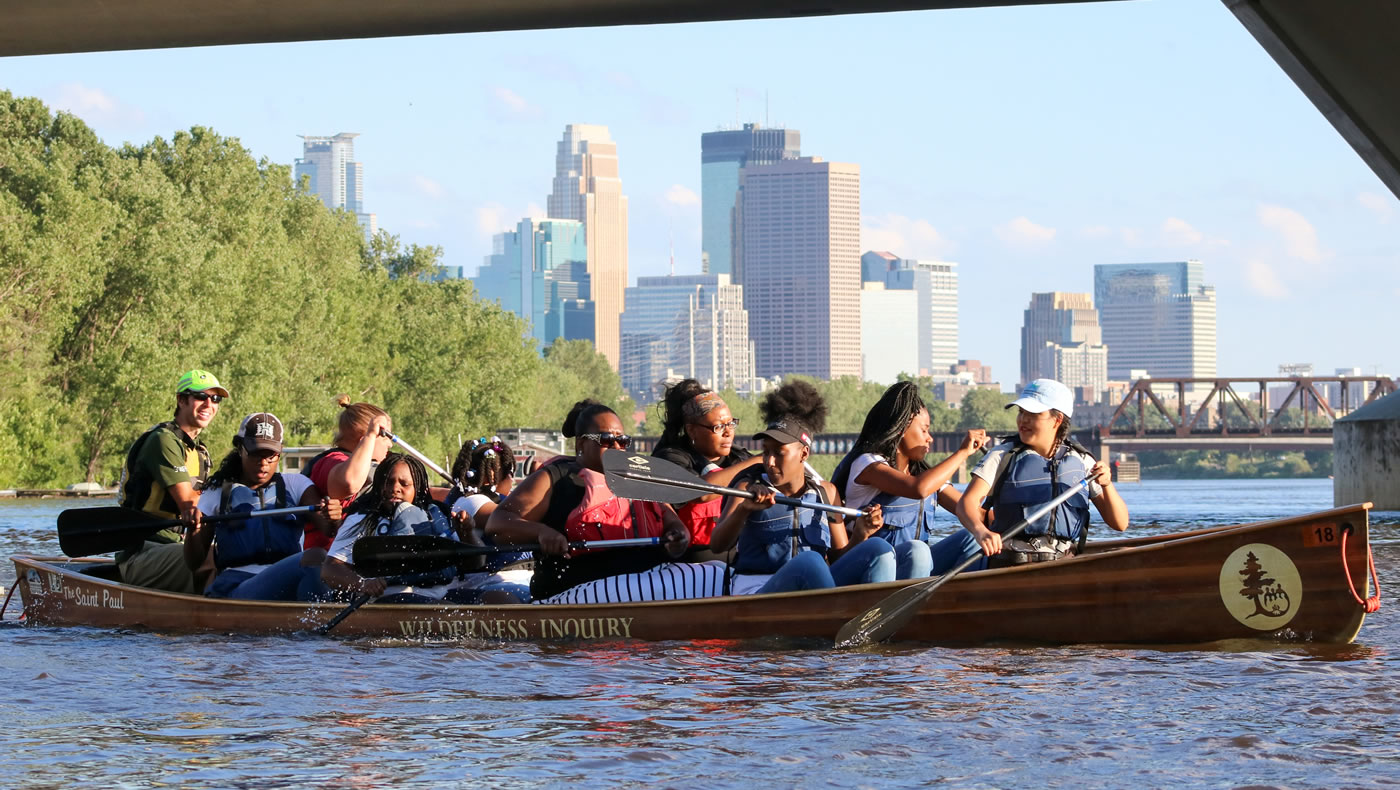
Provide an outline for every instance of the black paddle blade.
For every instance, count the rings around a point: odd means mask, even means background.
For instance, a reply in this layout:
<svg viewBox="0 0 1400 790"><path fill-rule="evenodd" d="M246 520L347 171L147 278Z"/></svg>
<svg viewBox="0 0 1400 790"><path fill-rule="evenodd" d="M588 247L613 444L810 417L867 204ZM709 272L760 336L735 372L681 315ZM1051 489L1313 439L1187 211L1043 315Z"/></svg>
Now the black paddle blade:
<svg viewBox="0 0 1400 790"><path fill-rule="evenodd" d="M106 507L68 509L58 515L57 526L61 550L67 557L78 557L113 552L138 547L143 540L162 529L176 526L181 522L173 519L162 519L145 512L129 508L110 506Z"/></svg>
<svg viewBox="0 0 1400 790"><path fill-rule="evenodd" d="M946 576L907 586L888 596L856 618L843 625L836 636L835 645L838 649L854 648L883 641L891 637L913 617L926 599L950 576Z"/></svg>
<svg viewBox="0 0 1400 790"><path fill-rule="evenodd" d="M466 559L491 552L492 548L462 544L450 539L431 536L408 535L404 536L367 536L356 540L353 549L353 563L357 572L366 577L390 576L437 572L463 563Z"/></svg>
<svg viewBox="0 0 1400 790"><path fill-rule="evenodd" d="M694 500L718 488L707 484L694 474L668 461L639 453L620 450L606 450L601 454L609 488L619 497L672 504Z"/></svg>

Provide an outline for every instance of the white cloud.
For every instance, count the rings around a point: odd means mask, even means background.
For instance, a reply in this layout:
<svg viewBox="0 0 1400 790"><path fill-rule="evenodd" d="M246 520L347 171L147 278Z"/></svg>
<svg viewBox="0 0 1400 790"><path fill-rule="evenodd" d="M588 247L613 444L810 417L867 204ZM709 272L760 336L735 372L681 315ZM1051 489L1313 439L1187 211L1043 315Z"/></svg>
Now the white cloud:
<svg viewBox="0 0 1400 790"><path fill-rule="evenodd" d="M1254 259L1245 262L1247 281L1252 290L1264 297L1272 299L1282 299L1289 295L1288 289L1283 285L1274 269L1262 261Z"/></svg>
<svg viewBox="0 0 1400 790"><path fill-rule="evenodd" d="M675 184L668 189L665 195L665 200L669 203L679 206L690 206L699 205L700 201L699 195L694 191L680 184Z"/></svg>
<svg viewBox="0 0 1400 790"><path fill-rule="evenodd" d="M917 259L922 258L938 259L951 254L954 244L924 219L914 219L898 214L889 214L881 216L862 216L861 239L861 250L888 251L900 257Z"/></svg>
<svg viewBox="0 0 1400 790"><path fill-rule="evenodd" d="M542 110L538 107L510 89L503 86L497 86L490 89L490 95L494 102L494 106L506 115L521 118L538 118L543 115Z"/></svg>
<svg viewBox="0 0 1400 790"><path fill-rule="evenodd" d="M1014 246L1036 246L1046 244L1054 240L1057 233L1056 229L1040 225L1023 216L996 227L995 231L1000 239L1006 244Z"/></svg>
<svg viewBox="0 0 1400 790"><path fill-rule="evenodd" d="M477 207L476 212L476 220L479 231L483 234L490 235L502 232L508 229L505 217L506 210L504 206L498 203L488 203Z"/></svg>
<svg viewBox="0 0 1400 790"><path fill-rule="evenodd" d="M143 123L145 114L138 108L124 104L109 94L100 89L79 83L66 83L58 86L57 92L48 103L54 108L72 113L90 123Z"/></svg>
<svg viewBox="0 0 1400 790"><path fill-rule="evenodd" d="M1363 192L1358 194L1357 201L1362 207L1372 212L1381 223L1388 223L1394 214L1395 199L1391 197L1371 192Z"/></svg>
<svg viewBox="0 0 1400 790"><path fill-rule="evenodd" d="M1109 237L1112 233L1112 229L1104 225L1096 225L1083 228L1079 231L1079 235L1084 238L1093 239L1101 239Z"/></svg>
<svg viewBox="0 0 1400 790"><path fill-rule="evenodd" d="M419 192L428 197L434 199L441 199L447 195L446 189L439 183L425 176L419 175L415 175L412 179L413 185Z"/></svg>
<svg viewBox="0 0 1400 790"><path fill-rule="evenodd" d="M1257 217L1262 225L1279 233L1283 240L1286 254L1291 257L1311 263L1320 263L1327 255L1318 245L1317 233L1312 224L1297 211L1281 206L1269 204L1260 204L1257 209Z"/></svg>
<svg viewBox="0 0 1400 790"><path fill-rule="evenodd" d="M1202 233L1180 218L1170 217L1163 222L1162 231L1167 243L1177 245L1195 245L1203 241L1204 237Z"/></svg>

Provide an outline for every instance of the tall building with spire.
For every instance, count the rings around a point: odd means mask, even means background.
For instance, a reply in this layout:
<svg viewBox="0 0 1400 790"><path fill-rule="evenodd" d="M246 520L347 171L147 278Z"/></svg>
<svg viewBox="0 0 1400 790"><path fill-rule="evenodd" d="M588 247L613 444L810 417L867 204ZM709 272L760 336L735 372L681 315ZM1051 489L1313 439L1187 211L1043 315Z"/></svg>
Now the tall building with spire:
<svg viewBox="0 0 1400 790"><path fill-rule="evenodd" d="M765 378L794 373L825 379L861 374L860 166L824 161L814 156L763 165L747 165L741 170L736 268L755 346L757 375Z"/></svg>
<svg viewBox="0 0 1400 790"><path fill-rule="evenodd" d="M354 140L359 133L340 133L332 137L303 135L303 156L294 162L294 177L299 185L304 177L308 180L308 188L330 209L344 209L353 214L368 236L373 236L378 231L376 215L364 211L363 198L363 164L354 160Z"/></svg>
<svg viewBox="0 0 1400 790"><path fill-rule="evenodd" d="M763 128L753 122L739 128L703 133L701 140L702 273L735 273L733 267L735 213L739 188L739 171L747 165L769 164L800 157L800 134L797 130Z"/></svg>
<svg viewBox="0 0 1400 790"><path fill-rule="evenodd" d="M557 146L555 177L546 203L549 218L577 220L583 224L587 251L587 271L594 314L594 344L616 370L620 360L620 322L628 276L628 199L622 192L616 143L612 141L605 125L569 124Z"/></svg>

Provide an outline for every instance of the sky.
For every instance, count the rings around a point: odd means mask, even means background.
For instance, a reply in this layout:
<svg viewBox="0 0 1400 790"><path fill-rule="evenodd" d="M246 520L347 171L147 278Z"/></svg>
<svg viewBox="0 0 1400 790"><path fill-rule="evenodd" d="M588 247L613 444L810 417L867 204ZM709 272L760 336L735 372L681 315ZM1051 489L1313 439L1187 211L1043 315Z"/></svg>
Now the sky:
<svg viewBox="0 0 1400 790"><path fill-rule="evenodd" d="M679 25L597 28L0 58L0 88L80 115L108 144L141 143L198 125L238 139L257 157L288 165L302 153L300 136L358 132L355 157L365 165L365 208L405 243L442 246L445 264L473 273L491 249L491 235L544 212L558 140L566 123L606 124L618 146L623 189L630 201L630 278L667 273L673 244L677 274L700 268L700 134L746 121L798 129L804 154L861 165L862 249L886 249L902 257L956 261L960 272L960 356L988 362L1006 390L1017 380L1021 318L1032 291L1092 291L1094 264L1199 259L1217 292L1220 376L1274 376L1282 363L1312 362L1320 376L1342 367L1400 375L1400 344L1393 339L1393 308L1400 299L1400 203L1218 0L1133 1Z"/></svg>

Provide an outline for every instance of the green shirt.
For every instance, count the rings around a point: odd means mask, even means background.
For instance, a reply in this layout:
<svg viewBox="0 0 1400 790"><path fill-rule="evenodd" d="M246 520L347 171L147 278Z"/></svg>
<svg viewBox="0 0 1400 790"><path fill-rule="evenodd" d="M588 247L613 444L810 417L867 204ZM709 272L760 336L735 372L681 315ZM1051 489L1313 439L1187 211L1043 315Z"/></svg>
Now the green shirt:
<svg viewBox="0 0 1400 790"><path fill-rule="evenodd" d="M189 483L197 488L209 474L209 455L203 443L193 439L173 422L166 422L153 427L136 440L128 452L122 472L118 495L120 505L141 510L163 518L179 518L178 507L170 493L170 488L179 483ZM180 541L179 531L167 528L147 539L157 543L171 543Z"/></svg>

